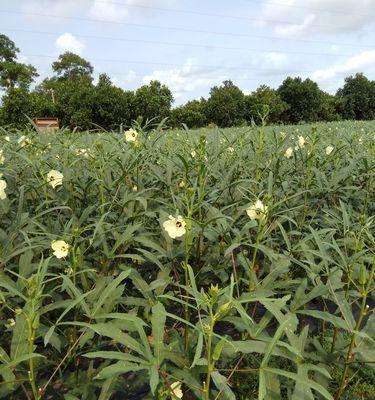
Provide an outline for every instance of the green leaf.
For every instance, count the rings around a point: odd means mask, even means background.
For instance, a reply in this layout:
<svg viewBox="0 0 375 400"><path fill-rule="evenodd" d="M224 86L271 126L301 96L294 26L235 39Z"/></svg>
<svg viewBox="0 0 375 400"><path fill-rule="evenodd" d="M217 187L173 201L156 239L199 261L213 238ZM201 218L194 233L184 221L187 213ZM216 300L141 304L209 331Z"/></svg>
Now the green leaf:
<svg viewBox="0 0 375 400"><path fill-rule="evenodd" d="M28 324L26 318L24 314L16 315L15 322L16 322L13 328L13 333L11 343L10 356L13 361L24 355L29 353L28 340Z"/></svg>
<svg viewBox="0 0 375 400"><path fill-rule="evenodd" d="M21 254L19 261L19 274L24 278L28 278L32 273L34 268L32 264L33 253L32 250L29 250Z"/></svg>
<svg viewBox="0 0 375 400"><path fill-rule="evenodd" d="M233 400L237 400L236 399L235 395L229 386L226 377L222 375L217 371L213 371L211 375L213 381L215 385L218 389L220 394L215 397L218 399Z"/></svg>
<svg viewBox="0 0 375 400"><path fill-rule="evenodd" d="M164 331L166 319L166 313L164 307L159 301L152 309L152 314L151 321L153 341L154 351L154 355L157 361L157 365L160 366L163 361L163 355L162 355L164 347Z"/></svg>
<svg viewBox="0 0 375 400"><path fill-rule="evenodd" d="M90 358L100 358L113 360L124 361L128 361L136 363L141 364L147 365L147 363L142 359L128 353L124 353L120 351L99 351L95 352L86 353L83 357Z"/></svg>
<svg viewBox="0 0 375 400"><path fill-rule="evenodd" d="M116 363L104 368L96 375L95 379L108 379L118 375L121 374L134 371L139 371L147 369L147 367L137 365L137 364L132 363L124 361L119 361L121 362Z"/></svg>
<svg viewBox="0 0 375 400"><path fill-rule="evenodd" d="M216 345L213 352L212 358L214 362L217 362L220 358L223 348L227 340L225 338L221 338L217 344Z"/></svg>
<svg viewBox="0 0 375 400"><path fill-rule="evenodd" d="M341 318L327 312L320 311L316 310L300 310L296 312L298 313L297 314L309 315L315 318L321 319L332 324L334 326L341 329L348 330L349 328L348 324Z"/></svg>
<svg viewBox="0 0 375 400"><path fill-rule="evenodd" d="M194 367L199 359L200 359L203 347L203 333L201 332L199 332L197 343L197 344L193 361L190 367L190 369Z"/></svg>
<svg viewBox="0 0 375 400"><path fill-rule="evenodd" d="M261 364L261 368L263 368L267 365L270 358L273 352L274 347L276 346L280 338L284 332L290 325L290 315L288 315L282 324L280 324L267 348L266 352L262 360Z"/></svg>
<svg viewBox="0 0 375 400"><path fill-rule="evenodd" d="M96 314L109 296L111 296L112 292L119 286L122 281L128 277L131 271L130 268L129 270L121 272L120 275L111 282L106 287L99 298L90 314L90 318L94 319L96 315Z"/></svg>
<svg viewBox="0 0 375 400"><path fill-rule="evenodd" d="M157 387L159 383L159 374L158 369L155 365L151 365L149 369L149 378L151 393L154 394L155 394Z"/></svg>
<svg viewBox="0 0 375 400"><path fill-rule="evenodd" d="M1 365L0 366L0 374L2 373L4 369L9 369L13 370L16 367L21 363L28 360L36 358L46 358L43 355L35 353L30 353L32 354L24 354L12 360Z"/></svg>
<svg viewBox="0 0 375 400"><path fill-rule="evenodd" d="M111 389L115 380L115 377L111 377L111 378L106 379L104 383L101 386L101 391L98 400L109 400L111 397L113 393L113 392Z"/></svg>
<svg viewBox="0 0 375 400"><path fill-rule="evenodd" d="M48 346L47 345L49 342L55 330L55 326L54 325L50 327L47 332L44 336L44 346Z"/></svg>
<svg viewBox="0 0 375 400"><path fill-rule="evenodd" d="M307 388L310 388L315 390L316 391L326 399L329 400L333 400L333 397L331 395L324 387L317 383L307 378L301 378L298 374L291 372L286 371L279 369L267 367L266 366L263 370L267 371L267 372L286 377L290 379L294 380Z"/></svg>
<svg viewBox="0 0 375 400"><path fill-rule="evenodd" d="M109 337L117 341L123 345L127 347L141 355L146 356L145 350L139 342L128 334L123 332L112 323L106 322L107 323L91 324L86 324L80 323L80 325L86 326L95 331L98 335Z"/></svg>
<svg viewBox="0 0 375 400"><path fill-rule="evenodd" d="M258 399L261 400L265 399L268 400L280 400L280 385L278 380L276 376L268 372L263 369L259 369L259 384Z"/></svg>

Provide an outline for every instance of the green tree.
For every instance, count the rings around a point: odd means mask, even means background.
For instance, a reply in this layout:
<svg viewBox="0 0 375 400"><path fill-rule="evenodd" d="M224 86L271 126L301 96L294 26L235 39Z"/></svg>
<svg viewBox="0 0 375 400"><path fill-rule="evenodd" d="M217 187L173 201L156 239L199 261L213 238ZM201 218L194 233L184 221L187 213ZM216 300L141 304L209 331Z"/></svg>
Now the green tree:
<svg viewBox="0 0 375 400"><path fill-rule="evenodd" d="M157 117L161 119L169 116L173 99L172 93L168 87L155 80L156 81L151 81L149 85L145 85L139 88L135 93L135 108L137 117L142 117L145 121Z"/></svg>
<svg viewBox="0 0 375 400"><path fill-rule="evenodd" d="M67 52L59 56L58 61L53 62L52 69L57 75L51 78L47 78L36 88L35 93L36 104L40 106L38 110L44 117L52 111L60 120L62 125L72 128L88 129L93 127L93 112L95 105L94 86L92 82L92 76L93 68L89 62L76 54Z"/></svg>
<svg viewBox="0 0 375 400"><path fill-rule="evenodd" d="M190 128L198 128L203 126L207 124L207 119L205 113L205 99L195 100L188 102L184 105L177 107L171 111L170 121L170 125L176 127L181 127L182 124L186 124Z"/></svg>
<svg viewBox="0 0 375 400"><path fill-rule="evenodd" d="M121 124L128 126L130 125L135 116L133 109L134 101L134 92L130 91L125 91L113 85L109 77L105 74L100 74L98 83L93 91L93 102L94 106L92 116L94 123L106 129L112 129L116 128Z"/></svg>
<svg viewBox="0 0 375 400"><path fill-rule="evenodd" d="M323 94L321 106L319 113L319 120L328 121L336 121L341 119L341 117L338 110L339 104L337 97L333 95L323 92Z"/></svg>
<svg viewBox="0 0 375 400"><path fill-rule="evenodd" d="M243 93L232 81L228 80L223 82L222 86L211 88L209 97L206 104L206 113L208 121L216 124L221 127L226 127L238 125L244 121L245 115L245 97Z"/></svg>
<svg viewBox="0 0 375 400"><path fill-rule="evenodd" d="M299 77L295 78L289 77L284 80L282 84L278 89L281 99L290 107L284 114L284 118L285 122L293 123L304 122L313 122L319 120L319 113L322 107L322 104L324 99L323 92L319 89L318 84L309 79L303 80Z"/></svg>
<svg viewBox="0 0 375 400"><path fill-rule="evenodd" d="M92 113L94 105L94 99L93 92L94 88L91 79L86 79L74 78L64 79L54 77L45 79L36 89L35 91L46 98L54 99L54 109L56 113L56 117L60 119L62 126L73 128L87 129L92 128Z"/></svg>
<svg viewBox="0 0 375 400"><path fill-rule="evenodd" d="M27 89L33 81L38 75L35 67L21 63L16 62L12 61L5 61L0 63L0 86L4 87L7 90L11 88L23 88Z"/></svg>
<svg viewBox="0 0 375 400"><path fill-rule="evenodd" d="M341 116L345 119L368 120L375 119L375 81L370 80L362 73L358 73L354 76L346 77L344 87L337 91L337 96L339 100Z"/></svg>
<svg viewBox="0 0 375 400"><path fill-rule="evenodd" d="M34 66L17 62L17 55L19 50L11 39L5 35L0 35L0 86L7 90L14 88L22 88L27 89L38 74Z"/></svg>
<svg viewBox="0 0 375 400"><path fill-rule="evenodd" d="M13 125L14 127L21 128L25 126L29 121L27 117L32 114L30 95L27 89L23 87L18 88L9 88L5 94L2 99L1 116L0 121L1 125Z"/></svg>
<svg viewBox="0 0 375 400"><path fill-rule="evenodd" d="M256 91L245 97L246 117L248 121L254 120L257 124L261 122L261 117L264 113L265 109L269 110L268 119L268 123L281 123L283 120L283 116L288 109L287 103L282 100L280 95L277 90L271 88L265 85L261 85Z"/></svg>
<svg viewBox="0 0 375 400"><path fill-rule="evenodd" d="M57 74L58 77L66 78L79 77L87 77L91 78L94 69L90 63L86 60L78 55L71 52L65 52L59 56L57 61L53 62L52 67L53 71Z"/></svg>
<svg viewBox="0 0 375 400"><path fill-rule="evenodd" d="M19 50L16 46L14 42L7 36L2 34L0 34L0 62L8 61L15 61L19 52Z"/></svg>

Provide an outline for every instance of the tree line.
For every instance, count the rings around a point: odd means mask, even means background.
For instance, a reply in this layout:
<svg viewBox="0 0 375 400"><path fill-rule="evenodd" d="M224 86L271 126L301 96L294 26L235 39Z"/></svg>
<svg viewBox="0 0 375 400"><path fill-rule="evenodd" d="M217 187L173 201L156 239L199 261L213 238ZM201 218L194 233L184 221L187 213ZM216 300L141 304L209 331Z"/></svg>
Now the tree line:
<svg viewBox="0 0 375 400"><path fill-rule="evenodd" d="M46 78L34 88L30 88L38 73L34 66L20 63L17 58L19 50L9 37L0 34L0 87L3 93L0 108L0 125L24 126L30 117L59 117L62 126L83 129L91 129L96 126L106 129L115 129L122 125L129 126L134 119L141 123L156 118L160 120L168 118L168 126L179 127L185 123L190 129L215 124L221 127L239 126L254 122L259 124L266 115L269 124L291 124L320 121L332 121L344 119L367 120L375 119L375 82L360 73L347 77L343 86L333 96L320 89L316 82L298 77L287 77L277 89L263 85L247 96L230 80L225 81L219 86L212 87L207 98L190 101L179 107L171 108L174 100L171 90L165 85L156 80L135 90L124 90L114 85L107 74L100 74L97 84L93 79L93 68L89 61L71 52L62 53L52 65L54 76Z"/></svg>

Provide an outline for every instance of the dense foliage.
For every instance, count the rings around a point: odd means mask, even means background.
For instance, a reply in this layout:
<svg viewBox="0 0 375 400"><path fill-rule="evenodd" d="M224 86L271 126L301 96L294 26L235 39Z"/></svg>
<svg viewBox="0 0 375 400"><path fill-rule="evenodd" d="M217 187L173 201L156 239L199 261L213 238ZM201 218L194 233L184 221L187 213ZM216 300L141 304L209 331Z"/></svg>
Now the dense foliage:
<svg viewBox="0 0 375 400"><path fill-rule="evenodd" d="M55 75L45 79L30 92L30 85L38 74L33 66L19 63L17 59L18 48L6 35L0 35L0 88L4 89L0 110L0 126L9 125L22 128L29 118L40 117L59 117L62 126L84 130L99 126L108 130L124 126L130 126L132 120L146 121L156 118L160 121L169 117L169 126L196 128L214 124L221 127L240 126L261 122L261 118L268 110L268 122L274 124L303 123L321 121L334 121L343 119L370 120L375 119L375 83L359 73L346 79L344 86L333 96L321 90L316 83L309 79L287 77L277 89L262 85L255 91L247 95L230 80L224 81L222 85L211 88L208 98L190 101L184 105L172 109L173 97L171 89L156 80L133 91L114 86L107 74L101 74L97 83L93 82L93 67L90 62L79 56L70 52L62 53L52 65L52 69Z"/></svg>
<svg viewBox="0 0 375 400"><path fill-rule="evenodd" d="M159 127L147 134L137 125L131 132L59 132L54 135L37 134L32 128L22 131L1 130L0 188L0 398L9 399L224 399L362 399L375 397L374 244L374 197L375 123L353 122L277 128L240 128L166 132Z"/></svg>

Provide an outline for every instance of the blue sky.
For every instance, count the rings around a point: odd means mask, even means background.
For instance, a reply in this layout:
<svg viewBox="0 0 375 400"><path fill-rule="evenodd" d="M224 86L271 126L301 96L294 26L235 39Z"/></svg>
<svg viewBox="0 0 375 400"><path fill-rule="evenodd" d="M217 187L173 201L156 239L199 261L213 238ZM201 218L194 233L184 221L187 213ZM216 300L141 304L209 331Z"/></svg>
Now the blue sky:
<svg viewBox="0 0 375 400"><path fill-rule="evenodd" d="M37 67L41 79L52 74L50 64L65 50L74 51L90 61L94 67L96 79L100 72L108 72L114 84L126 89L134 89L154 78L170 86L175 98L175 106L190 99L208 96L210 87L230 78L246 93L253 91L262 83L277 88L286 76L309 77L317 81L324 90L334 93L343 83L344 77L357 72L364 72L370 79L375 79L375 0L197 0L0 0L0 32L9 35L21 50L19 59Z"/></svg>

